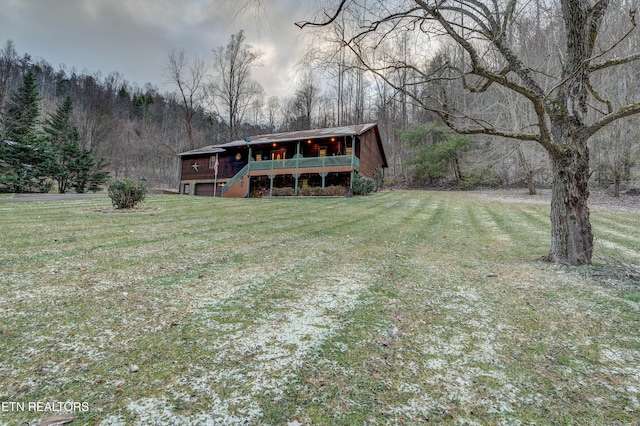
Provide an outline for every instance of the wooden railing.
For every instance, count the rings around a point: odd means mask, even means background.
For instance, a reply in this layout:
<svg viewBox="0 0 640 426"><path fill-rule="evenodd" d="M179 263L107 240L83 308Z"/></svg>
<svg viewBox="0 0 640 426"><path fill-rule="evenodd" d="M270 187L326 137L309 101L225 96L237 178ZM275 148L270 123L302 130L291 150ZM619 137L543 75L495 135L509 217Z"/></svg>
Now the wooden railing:
<svg viewBox="0 0 640 426"><path fill-rule="evenodd" d="M359 168L359 159L350 155L343 155L341 156L305 157L299 157L282 160L270 160L256 161L252 160L250 166L250 171L262 171L284 169L309 168L322 168L340 166L349 166L353 163L354 167Z"/></svg>
<svg viewBox="0 0 640 426"><path fill-rule="evenodd" d="M291 169L306 168L304 169L315 168L321 169L323 168L341 166L352 166L359 169L360 161L357 157L350 155L343 155L339 156L309 157L295 157L290 159L280 160L265 160L259 161L251 160L249 164L244 167L227 182L223 187L220 194L223 195L233 186L237 183L250 171L262 171Z"/></svg>

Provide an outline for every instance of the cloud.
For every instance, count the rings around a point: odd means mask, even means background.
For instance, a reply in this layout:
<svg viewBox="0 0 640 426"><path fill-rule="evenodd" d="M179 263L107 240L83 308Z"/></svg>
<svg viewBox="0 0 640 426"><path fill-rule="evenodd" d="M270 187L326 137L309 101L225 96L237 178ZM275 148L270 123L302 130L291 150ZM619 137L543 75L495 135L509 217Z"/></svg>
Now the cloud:
<svg viewBox="0 0 640 426"><path fill-rule="evenodd" d="M267 3L259 16L239 14L230 2L211 0L60 0L53 1L31 0L0 0L0 24L5 40L12 39L19 53L46 60L56 68L62 66L91 74L100 73L104 76L117 70L131 83L141 86L149 82L163 91L169 88L162 74L171 50L184 50L188 56L197 55L207 63L213 60L212 48L225 45L231 35L244 28L247 38L247 43L264 51L263 67L255 71L254 78L260 82L268 95L284 96L291 93L290 81L296 64L304 49L294 23L305 15L304 2L289 0Z"/></svg>

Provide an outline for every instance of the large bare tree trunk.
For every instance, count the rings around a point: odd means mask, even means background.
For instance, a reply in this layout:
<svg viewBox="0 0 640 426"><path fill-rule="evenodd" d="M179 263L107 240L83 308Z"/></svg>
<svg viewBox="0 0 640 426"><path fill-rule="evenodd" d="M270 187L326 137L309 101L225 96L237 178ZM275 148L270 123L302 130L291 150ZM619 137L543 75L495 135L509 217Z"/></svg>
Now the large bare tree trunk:
<svg viewBox="0 0 640 426"><path fill-rule="evenodd" d="M573 265L582 265L591 263L593 251L593 237L587 200L589 195L588 182L589 171L588 164L588 151L585 144L584 149L579 152L568 152L561 155L552 156L553 177L551 208L551 247L544 259L552 262Z"/></svg>
<svg viewBox="0 0 640 426"><path fill-rule="evenodd" d="M551 247L546 257L549 261L574 265L590 264L593 252L593 236L587 204L589 193L589 152L586 138L581 136L584 132L587 113L588 84L589 74L587 64L594 49L598 29L609 0L603 0L600 4L601 11L592 10L588 3L576 0L562 0L561 4L567 35L567 55L563 71L563 81L558 88L557 97L557 104L551 115L551 132L554 144L548 151L551 157L553 177L551 208Z"/></svg>

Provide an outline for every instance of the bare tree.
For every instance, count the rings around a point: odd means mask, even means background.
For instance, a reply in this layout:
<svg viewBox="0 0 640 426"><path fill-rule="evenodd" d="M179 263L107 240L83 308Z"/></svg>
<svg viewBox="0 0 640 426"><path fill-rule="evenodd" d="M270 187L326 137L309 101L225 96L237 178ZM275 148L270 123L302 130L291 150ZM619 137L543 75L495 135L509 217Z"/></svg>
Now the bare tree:
<svg viewBox="0 0 640 426"><path fill-rule="evenodd" d="M4 47L0 51L0 111L3 110L5 101L10 91L10 85L14 70L18 60L17 50L16 52L15 46L12 40L7 40Z"/></svg>
<svg viewBox="0 0 640 426"><path fill-rule="evenodd" d="M303 72L293 100L292 108L293 116L289 118L292 122L288 125L290 130L301 130L313 128L312 114L319 100L320 91L312 70L308 69Z"/></svg>
<svg viewBox="0 0 640 426"><path fill-rule="evenodd" d="M106 157L101 150L106 149L110 136L116 128L117 117L113 113L113 101L117 98L117 94L103 89L101 74L97 73L93 76L72 74L70 78L71 84L71 95L75 106L73 114L75 123L81 135L82 146L88 149L94 149L99 156ZM117 87L112 80L111 88Z"/></svg>
<svg viewBox="0 0 640 426"><path fill-rule="evenodd" d="M587 203L590 177L588 140L600 129L621 118L640 113L640 102L636 101L602 110L600 115L593 114L590 105L606 103L606 96L590 83L592 76L640 58L640 53L619 50L621 40L633 35L636 25L635 8L630 11L623 35L615 39L599 38L603 29L603 20L613 0L559 0L558 12L564 24L563 42L558 44L561 67L555 75L549 76L540 72L544 65L518 55L514 45L518 40L511 31L514 23L532 3L515 0L421 0L388 2L380 0L363 3L342 1L322 22L297 23L300 28L331 25L339 15L353 16L351 34L341 41L360 61L362 67L382 77L385 70L413 70L416 77L414 84L434 86L430 92L417 92L398 87L424 109L434 112L449 126L460 133L493 135L521 141L535 141L548 152L552 164L551 247L544 259L553 262L575 265L590 264L593 253L593 235ZM477 114L449 101L446 90L439 89L457 85L478 96L491 95L496 85L515 93L530 109L536 120L524 129L511 128L508 123L497 123L488 114ZM374 55L367 54L399 34L410 34L416 43L453 43L459 50L464 60L462 67L446 63L436 71L428 70L422 63L397 61L389 62L373 61Z"/></svg>
<svg viewBox="0 0 640 426"><path fill-rule="evenodd" d="M635 125L625 122L627 120L621 120L616 122L604 129L595 137L593 150L595 155L596 165L595 171L597 180L604 186L608 186L613 183L612 193L614 197L619 197L620 195L623 182L629 180L632 168L640 158L640 147L637 141L640 133Z"/></svg>
<svg viewBox="0 0 640 426"><path fill-rule="evenodd" d="M279 118L281 108L281 104L280 99L276 96L272 96L267 99L266 108L266 113L267 125L271 132L275 132L277 127L277 122Z"/></svg>
<svg viewBox="0 0 640 426"><path fill-rule="evenodd" d="M186 131L189 149L197 149L194 137L193 122L198 110L202 107L206 94L205 90L207 81L207 77L206 66L203 60L195 56L190 63L182 50L178 52L173 51L169 54L168 61L164 73L166 79L177 87L178 91L175 97L175 104L178 108L179 115L182 117Z"/></svg>
<svg viewBox="0 0 640 426"><path fill-rule="evenodd" d="M261 51L253 49L245 43L246 38L242 30L232 35L227 46L221 46L214 50L214 65L215 77L214 82L211 86L211 93L213 97L213 103L219 115L224 121L227 127L230 141L239 137L239 128L246 113L255 99L263 95L263 89L258 83L251 79L251 70L255 67L260 66Z"/></svg>

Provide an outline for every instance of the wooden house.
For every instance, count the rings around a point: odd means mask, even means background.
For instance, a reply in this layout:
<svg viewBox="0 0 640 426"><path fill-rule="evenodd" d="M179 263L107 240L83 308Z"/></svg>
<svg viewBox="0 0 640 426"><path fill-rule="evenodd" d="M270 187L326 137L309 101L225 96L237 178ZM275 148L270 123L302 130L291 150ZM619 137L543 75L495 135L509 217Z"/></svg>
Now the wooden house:
<svg viewBox="0 0 640 426"><path fill-rule="evenodd" d="M351 193L352 182L356 173L372 178L377 171L383 172L387 163L377 124L362 124L348 126L253 136L223 144L209 146L178 154L181 160L180 193L187 195L201 195L231 197L270 196L274 194L274 189L291 188L293 195L298 195L300 188L313 187L343 186L346 195Z"/></svg>

